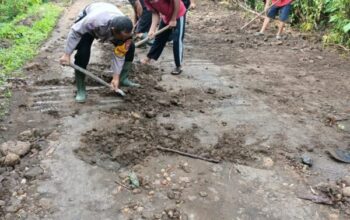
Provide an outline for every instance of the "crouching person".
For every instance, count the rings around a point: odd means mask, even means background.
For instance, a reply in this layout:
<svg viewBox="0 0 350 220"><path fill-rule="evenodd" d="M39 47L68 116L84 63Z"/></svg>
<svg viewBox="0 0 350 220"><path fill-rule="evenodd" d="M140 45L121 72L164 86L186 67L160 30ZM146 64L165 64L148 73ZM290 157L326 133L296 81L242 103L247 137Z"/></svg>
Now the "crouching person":
<svg viewBox="0 0 350 220"><path fill-rule="evenodd" d="M132 62L134 58L135 46L132 40L132 35L133 25L131 20L120 11L117 7L112 4L101 2L89 4L79 15L68 35L67 42L64 55L60 58L60 63L63 65L70 65L70 57L74 50L77 50L74 63L78 66L86 69L90 59L91 47L94 39L98 39L102 42L106 42L108 41L114 45L113 55L111 56L112 62L113 78L111 85L115 90L119 88L119 86L130 86L132 87L140 85L129 80L129 72L132 66ZM75 71L75 75L77 90L77 94L75 98L77 102L86 102L86 96L85 75L79 71Z"/></svg>

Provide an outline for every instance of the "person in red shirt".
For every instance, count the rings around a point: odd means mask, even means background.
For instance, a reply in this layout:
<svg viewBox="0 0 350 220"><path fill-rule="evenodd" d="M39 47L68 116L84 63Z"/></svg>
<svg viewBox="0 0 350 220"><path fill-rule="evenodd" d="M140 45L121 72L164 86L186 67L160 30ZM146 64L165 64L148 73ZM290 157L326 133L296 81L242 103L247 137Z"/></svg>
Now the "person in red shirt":
<svg viewBox="0 0 350 220"><path fill-rule="evenodd" d="M276 35L276 39L281 39L281 36L285 23L288 19L291 9L292 5L291 7L292 0L266 0L265 5L265 11L267 11L267 17L265 17L265 19L261 29L256 35L264 35L264 33L270 21L270 19L274 19L277 14L280 13L280 20L278 26L278 31ZM273 4L269 10L272 1L272 5Z"/></svg>
<svg viewBox="0 0 350 220"><path fill-rule="evenodd" d="M157 60L160 56L171 34L174 36L173 41L173 53L176 67L174 69L171 73L174 75L178 75L182 72L183 50L183 42L185 31L185 20L186 8L181 0L143 0L148 10L152 12L152 23L148 35L152 40L156 31L160 18L159 30L168 25L170 28L164 32L156 36L153 44L145 59L141 60L143 64L148 64L152 60Z"/></svg>

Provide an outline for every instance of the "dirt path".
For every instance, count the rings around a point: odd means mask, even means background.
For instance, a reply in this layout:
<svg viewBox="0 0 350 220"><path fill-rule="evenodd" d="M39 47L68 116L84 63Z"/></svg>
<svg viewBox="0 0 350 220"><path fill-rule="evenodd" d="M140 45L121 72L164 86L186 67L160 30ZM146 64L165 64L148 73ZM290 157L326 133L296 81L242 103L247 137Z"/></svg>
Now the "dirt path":
<svg viewBox="0 0 350 220"><path fill-rule="evenodd" d="M126 89L128 98L122 99L89 81L87 104L74 104L73 71L67 67L61 67L57 62L71 23L77 12L90 1L77 0L63 15L56 29L34 62L38 63L40 68L29 70L25 85L22 81L16 82L11 108L11 115L1 123L1 143L10 140L21 140L30 143L30 150L15 167L0 167L0 206L2 219L209 219L348 219L345 211L348 204L345 196L332 206L320 205L297 198L312 193L310 187L331 179L327 189L336 184L331 182L348 175L350 167L331 160L325 151L329 149L349 147L350 121L330 123L328 119L349 117L349 61L331 51L323 50L318 43L312 43L299 34L292 32L280 43L271 36L256 39L252 34L258 29L258 22L245 32L236 31L244 22L242 13L236 10L229 10L211 1L199 2L198 10L188 13L184 74L176 77L169 74L172 66L172 56L171 47L167 47L161 59L151 67L134 66L133 78L142 83L143 89ZM109 46L96 43L93 49L93 55L89 68L105 78L109 69ZM217 164L157 151L157 145L223 161ZM128 185L128 175L131 170L137 173L141 184L140 188L129 190L116 183L115 179ZM313 158L313 166L309 167L300 163L300 157L305 154ZM147 50L137 49L138 59L146 54ZM125 12L131 10L123 3L119 2Z"/></svg>

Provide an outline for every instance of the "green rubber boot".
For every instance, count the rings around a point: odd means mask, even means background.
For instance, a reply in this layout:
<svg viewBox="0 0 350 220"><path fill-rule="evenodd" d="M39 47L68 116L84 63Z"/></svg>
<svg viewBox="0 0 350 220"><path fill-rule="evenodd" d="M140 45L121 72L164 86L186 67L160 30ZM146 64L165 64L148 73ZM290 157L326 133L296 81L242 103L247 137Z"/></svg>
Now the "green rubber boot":
<svg viewBox="0 0 350 220"><path fill-rule="evenodd" d="M82 73L78 71L75 71L75 77L77 89L77 93L75 98L76 102L82 103L86 101L86 92L85 79L85 75Z"/></svg>
<svg viewBox="0 0 350 220"><path fill-rule="evenodd" d="M140 84L132 82L132 81L128 79L130 70L131 70L132 66L132 62L125 62L123 66L123 68L120 75L120 82L121 86L130 87L140 87Z"/></svg>

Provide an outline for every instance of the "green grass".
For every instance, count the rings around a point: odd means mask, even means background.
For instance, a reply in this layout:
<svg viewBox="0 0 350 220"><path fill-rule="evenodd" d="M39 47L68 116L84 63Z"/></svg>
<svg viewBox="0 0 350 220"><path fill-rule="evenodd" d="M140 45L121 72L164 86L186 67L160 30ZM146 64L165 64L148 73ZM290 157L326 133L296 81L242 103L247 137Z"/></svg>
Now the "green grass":
<svg viewBox="0 0 350 220"><path fill-rule="evenodd" d="M44 4L40 5L36 5L30 8L26 13L16 17L15 19L7 23L0 23L0 37L9 47L0 49L0 85L4 83L8 77L13 76L15 71L22 67L26 62L34 57L37 53L38 49L41 44L48 36L54 27L62 8L52 4ZM34 20L28 25L22 25L21 22L27 18L30 18Z"/></svg>
<svg viewBox="0 0 350 220"><path fill-rule="evenodd" d="M11 21L4 23L0 23L0 88L5 86L6 80L11 77L21 76L21 68L26 62L30 60L38 53L38 49L42 43L49 35L55 26L59 16L63 8L50 3L47 3L39 5L35 5L29 8L26 13L17 16ZM0 103L0 119L6 114L9 104L9 99L11 96L11 92L9 89L5 89L0 95L4 97Z"/></svg>

